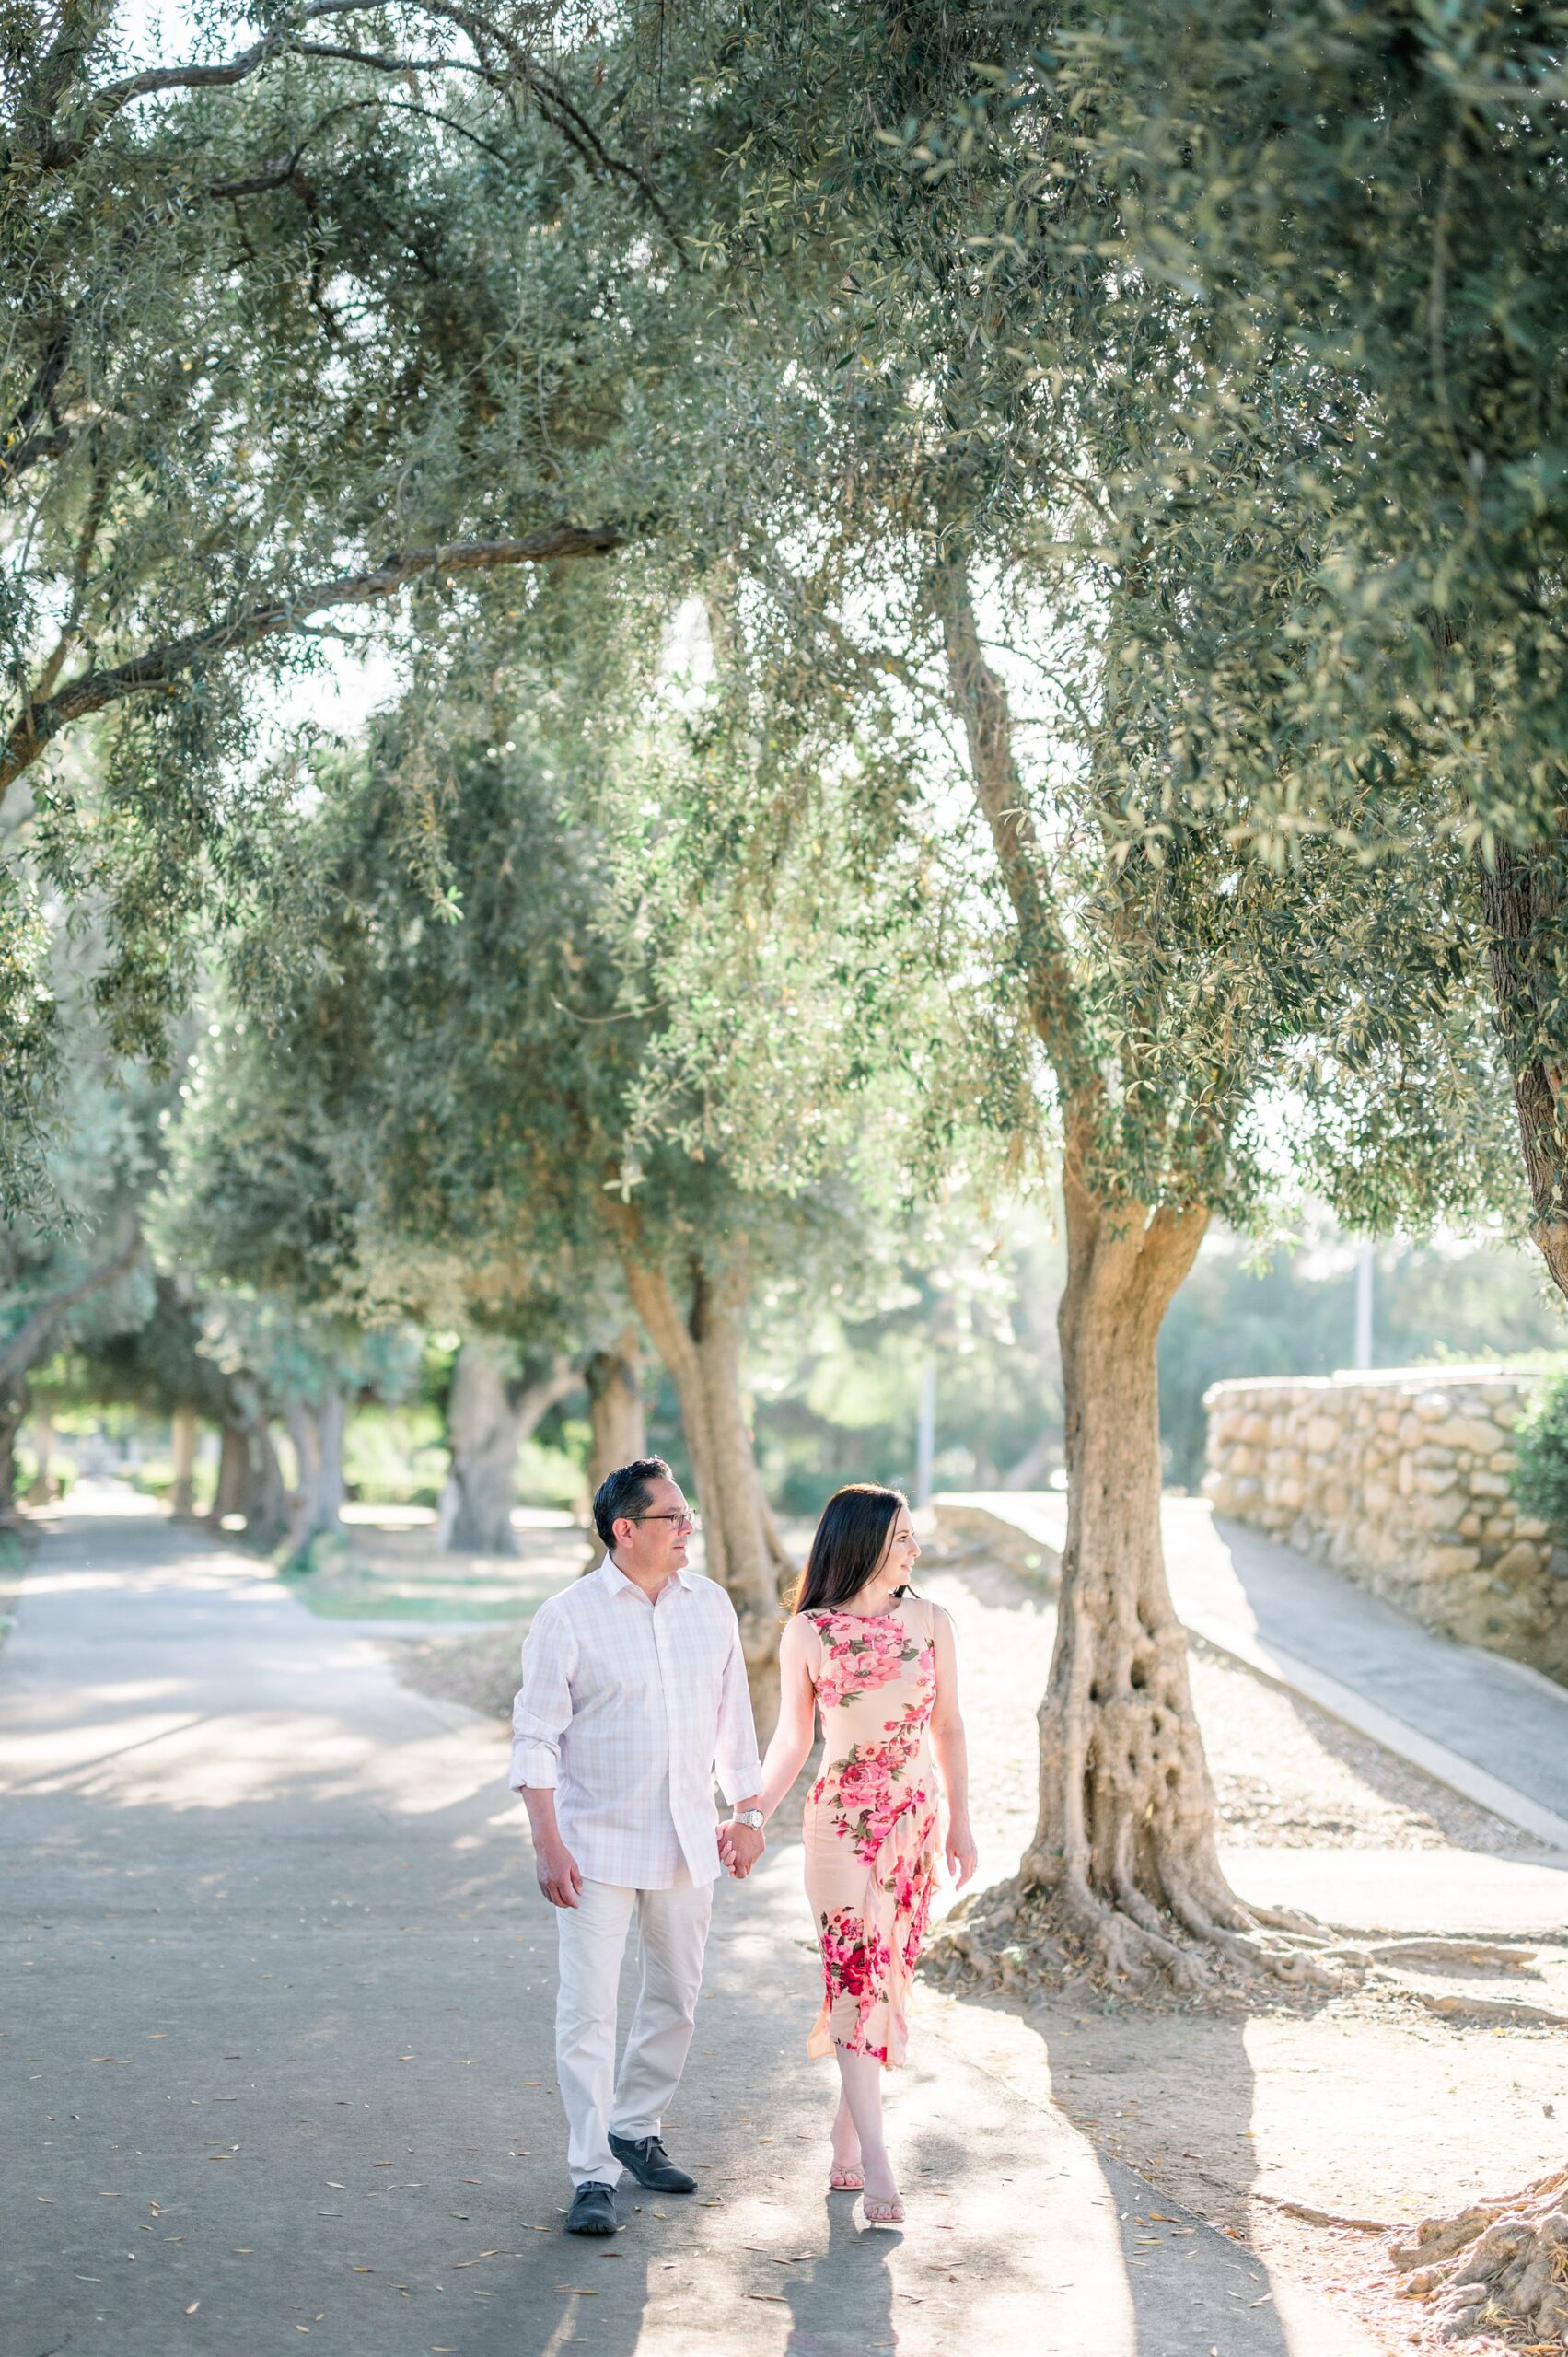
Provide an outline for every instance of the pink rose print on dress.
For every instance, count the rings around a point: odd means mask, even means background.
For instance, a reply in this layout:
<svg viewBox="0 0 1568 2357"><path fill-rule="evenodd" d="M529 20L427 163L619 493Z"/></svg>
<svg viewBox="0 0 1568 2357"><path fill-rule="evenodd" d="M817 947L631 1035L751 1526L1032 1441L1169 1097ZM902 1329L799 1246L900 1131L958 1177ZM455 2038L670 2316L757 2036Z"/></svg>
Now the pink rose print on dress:
<svg viewBox="0 0 1568 2357"><path fill-rule="evenodd" d="M890 1948L873 1928L847 1908L822 1921L821 1938L827 1991L830 2001L841 1994L850 1994L857 1999L878 1989L886 1978L891 1960Z"/></svg>
<svg viewBox="0 0 1568 2357"><path fill-rule="evenodd" d="M819 2056L839 2049L870 2055L887 2067L903 2062L907 2039L906 1992L923 1942L935 1883L937 1816L928 1737L936 1684L930 1609L916 1601L906 1613L860 1617L829 1611L811 1614L822 1643L817 1693L827 1737L819 1773L807 1803L807 1874L823 1956L824 2001L808 2049Z"/></svg>
<svg viewBox="0 0 1568 2357"><path fill-rule="evenodd" d="M900 1678L906 1663L919 1659L923 1649L910 1641L898 1620L822 1611L810 1613L824 1644L824 1659L818 1683L818 1701L822 1711L837 1708Z"/></svg>

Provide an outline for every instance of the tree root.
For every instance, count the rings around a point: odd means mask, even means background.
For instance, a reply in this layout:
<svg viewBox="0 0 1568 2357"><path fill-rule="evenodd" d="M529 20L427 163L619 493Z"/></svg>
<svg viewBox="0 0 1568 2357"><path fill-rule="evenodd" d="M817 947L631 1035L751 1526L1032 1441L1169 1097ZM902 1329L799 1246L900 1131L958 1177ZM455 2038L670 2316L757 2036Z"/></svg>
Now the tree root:
<svg viewBox="0 0 1568 2357"><path fill-rule="evenodd" d="M1445 2019L1506 2026L1568 2027L1568 2016L1539 2007L1467 1994L1408 1990L1403 1992L1428 2012Z"/></svg>
<svg viewBox="0 0 1568 2357"><path fill-rule="evenodd" d="M1501 1970L1526 1971L1537 1959L1536 1948L1503 1945L1473 1940L1418 1936L1386 1940L1370 1939L1339 1942L1324 1952L1349 1961L1396 1968L1428 1967L1447 1970L1460 1965Z"/></svg>
<svg viewBox="0 0 1568 2357"><path fill-rule="evenodd" d="M1557 2346L1568 2340L1568 2168L1562 2169L1512 2195L1482 2200L1453 2218L1426 2220L1418 2226L1413 2241L1391 2246L1390 2258L1410 2279L1399 2287L1403 2296L1434 2303L1434 2319L1441 2338L1453 2340L1486 2331L1518 2347Z"/></svg>
<svg viewBox="0 0 1568 2357"><path fill-rule="evenodd" d="M1346 1966L1320 1954L1325 1934L1303 1917L1230 1907L1224 1922L1194 1902L1184 1902L1179 1914L1158 1911L1143 1893L1129 1888L1117 1907L1079 1885L1043 1888L1021 1876L960 1901L929 1942L923 1969L950 1987L974 1983L1018 1993L1083 1977L1115 1993L1154 1991L1161 1986L1191 1999L1219 1989L1230 1973L1254 1985L1260 1978L1299 1988L1341 1989L1351 1984ZM1260 1936L1283 1930L1286 1939Z"/></svg>
<svg viewBox="0 0 1568 2357"><path fill-rule="evenodd" d="M1252 2201L1267 2205L1282 2213L1315 2225L1383 2236L1397 2231L1389 2223L1331 2212L1295 2200L1255 2190L1249 2197Z"/></svg>

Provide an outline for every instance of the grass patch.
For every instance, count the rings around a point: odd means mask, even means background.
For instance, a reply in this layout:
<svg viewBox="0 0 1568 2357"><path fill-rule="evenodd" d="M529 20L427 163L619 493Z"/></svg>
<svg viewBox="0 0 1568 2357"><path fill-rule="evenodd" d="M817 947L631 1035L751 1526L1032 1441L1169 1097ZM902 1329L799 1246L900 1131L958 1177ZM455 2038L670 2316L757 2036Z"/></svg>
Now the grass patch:
<svg viewBox="0 0 1568 2357"><path fill-rule="evenodd" d="M515 1598L497 1605L477 1604L466 1596L447 1598L427 1595L403 1596L376 1589L322 1594L303 1589L300 1596L317 1617L343 1620L468 1622L484 1628L503 1620L519 1624L531 1617L539 1599L521 1601Z"/></svg>
<svg viewBox="0 0 1568 2357"><path fill-rule="evenodd" d="M279 1566L293 1594L317 1616L336 1620L435 1622L463 1624L525 1623L545 1596L581 1573L585 1550L584 1534L573 1525L518 1532L519 1553L507 1557L445 1553L436 1549L432 1525L372 1524L356 1519L347 1529L321 1535L308 1550L306 1560Z"/></svg>

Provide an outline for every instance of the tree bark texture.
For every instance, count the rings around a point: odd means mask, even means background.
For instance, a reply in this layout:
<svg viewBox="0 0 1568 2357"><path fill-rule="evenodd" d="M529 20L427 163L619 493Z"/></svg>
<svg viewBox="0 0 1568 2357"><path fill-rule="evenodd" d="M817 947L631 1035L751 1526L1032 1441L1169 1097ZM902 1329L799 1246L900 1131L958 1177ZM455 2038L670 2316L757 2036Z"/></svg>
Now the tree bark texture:
<svg viewBox="0 0 1568 2357"><path fill-rule="evenodd" d="M782 1585L795 1570L779 1537L757 1470L742 1383L744 1326L750 1278L743 1248L735 1248L717 1274L694 1252L686 1263L683 1307L664 1265L641 1251L635 1214L614 1222L630 1297L674 1384L702 1512L706 1574L726 1586L737 1611L761 1736L766 1741L776 1711Z"/></svg>
<svg viewBox="0 0 1568 2357"><path fill-rule="evenodd" d="M1170 1599L1160 1537L1161 1468L1156 1353L1162 1317L1191 1265L1208 1220L1204 1210L1147 1212L1136 1202L1107 1206L1086 1190L1069 1161L1065 1187L1069 1274L1059 1312L1066 1417L1068 1515L1053 1663L1040 1716L1040 1803L1035 1836L1022 1864L1022 1883L1052 1894L1057 1920L1113 1979L1142 1982L1157 1968L1181 1985L1197 1986L1204 1974L1174 1932L1258 1959L1242 1937L1256 1922L1230 1894L1217 1857L1214 1795L1189 1686L1186 1638Z"/></svg>
<svg viewBox="0 0 1568 2357"><path fill-rule="evenodd" d="M287 1521L283 1477L265 1408L256 1387L248 1376L237 1376L230 1381L230 1418L224 1427L217 1491L208 1522L216 1528L227 1515L242 1515L249 1544L269 1550L284 1536Z"/></svg>
<svg viewBox="0 0 1568 2357"><path fill-rule="evenodd" d="M34 1475L25 1494L24 1503L29 1505L41 1506L50 1504L54 1493L54 1482L52 1469L55 1435L51 1417L45 1412L35 1412L30 1420L37 1462Z"/></svg>
<svg viewBox="0 0 1568 2357"><path fill-rule="evenodd" d="M452 1462L438 1510L437 1544L444 1550L514 1555L518 1551L510 1516L515 1502L517 1451L550 1410L581 1380L570 1364L559 1359L531 1380L510 1372L515 1353L503 1339L477 1335L465 1341L459 1351L447 1410L447 1435Z"/></svg>
<svg viewBox="0 0 1568 2357"><path fill-rule="evenodd" d="M1532 1207L1532 1235L1558 1287L1568 1295L1568 1027L1562 1020L1565 951L1562 933L1562 847L1556 842L1525 853L1499 842L1492 865L1481 871L1482 913L1492 937L1490 957L1498 1019L1511 1075Z"/></svg>
<svg viewBox="0 0 1568 2357"><path fill-rule="evenodd" d="M587 1477L590 1499L612 1470L646 1456L645 1410L641 1380L641 1352L635 1329L629 1327L611 1348L592 1353L585 1364L584 1376L588 1399L591 1437Z"/></svg>
<svg viewBox="0 0 1568 2357"><path fill-rule="evenodd" d="M245 1523L246 1538L250 1544L265 1550L276 1546L287 1528L286 1498L281 1468L269 1422L262 1415L246 1429L246 1460L240 1508Z"/></svg>
<svg viewBox="0 0 1568 2357"><path fill-rule="evenodd" d="M226 1516L241 1515L250 1480L250 1447L247 1426L237 1421L228 1421L222 1426L218 1466L214 1500L205 1520L215 1529L220 1527Z"/></svg>
<svg viewBox="0 0 1568 2357"><path fill-rule="evenodd" d="M191 1519L194 1511L194 1480L198 1424L195 1407L186 1401L176 1406L171 1414L171 1446L173 1471L170 1497L170 1512L176 1519Z"/></svg>
<svg viewBox="0 0 1568 2357"><path fill-rule="evenodd" d="M28 1394L25 1374L14 1374L0 1379L0 1524L15 1524L18 1518L16 1492L17 1472L16 1448L19 1429L27 1412Z"/></svg>
<svg viewBox="0 0 1568 2357"><path fill-rule="evenodd" d="M447 580L460 574L610 553L623 544L620 527L583 527L563 522L526 537L489 542L457 543L396 552L370 571L297 586L214 626L154 646L124 663L99 670L90 668L49 696L29 699L0 743L0 795L40 758L63 728L129 697L168 691L183 677L275 636L297 632L314 612L387 598L417 579Z"/></svg>
<svg viewBox="0 0 1568 2357"><path fill-rule="evenodd" d="M1452 2218L1423 2220L1411 2240L1395 2239L1389 2255L1408 2278L1400 2287L1404 2296L1428 2303L1428 2324L1444 2341L1485 2334L1488 2345L1557 2350L1568 2346L1568 2168L1562 2168L1508 2196L1483 2199Z"/></svg>
<svg viewBox="0 0 1568 2357"><path fill-rule="evenodd" d="M521 1438L518 1414L509 1388L509 1346L499 1339L478 1335L463 1341L457 1354L447 1413L450 1466L437 1511L437 1545L441 1550L512 1556L518 1550L510 1518L515 1500L516 1464Z"/></svg>
<svg viewBox="0 0 1568 2357"><path fill-rule="evenodd" d="M343 1455L347 1403L341 1387L329 1385L319 1401L295 1400L285 1410L285 1422L296 1454L296 1483L287 1501L286 1559L291 1565L304 1562L315 1539L340 1527L340 1514L344 1493Z"/></svg>
<svg viewBox="0 0 1568 2357"><path fill-rule="evenodd" d="M94 1293L125 1274L140 1258L144 1248L139 1230L135 1229L101 1263L35 1306L0 1348L0 1382L23 1375L47 1353L57 1328L68 1312Z"/></svg>

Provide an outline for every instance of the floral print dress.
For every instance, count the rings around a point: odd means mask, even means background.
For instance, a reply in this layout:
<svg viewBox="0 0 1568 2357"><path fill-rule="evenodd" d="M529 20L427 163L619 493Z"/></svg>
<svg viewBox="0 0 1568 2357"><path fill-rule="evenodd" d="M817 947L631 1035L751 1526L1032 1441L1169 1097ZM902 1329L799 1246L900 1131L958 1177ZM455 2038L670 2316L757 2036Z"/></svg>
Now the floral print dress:
<svg viewBox="0 0 1568 2357"><path fill-rule="evenodd" d="M937 1795L928 1730L935 1696L933 1606L911 1598L901 1612L865 1616L819 1608L806 1613L819 1639L819 1658L812 1673L824 1731L823 1765L804 1808L806 1883L822 1952L825 1996L807 2049L823 2057L839 2046L895 2067L906 2058L908 1993L927 1924L939 1852Z"/></svg>

